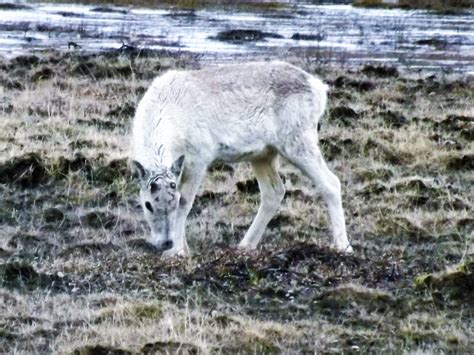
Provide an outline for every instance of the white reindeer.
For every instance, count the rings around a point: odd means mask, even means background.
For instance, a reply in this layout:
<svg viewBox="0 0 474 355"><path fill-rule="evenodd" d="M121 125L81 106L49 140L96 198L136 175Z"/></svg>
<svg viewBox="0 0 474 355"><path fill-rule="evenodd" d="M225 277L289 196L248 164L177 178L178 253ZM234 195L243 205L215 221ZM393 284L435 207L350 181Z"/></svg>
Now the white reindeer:
<svg viewBox="0 0 474 355"><path fill-rule="evenodd" d="M268 223L276 212L284 196L285 189L278 172L278 155L280 154L306 174L321 192L329 211L332 227L334 247L339 251L353 252L347 237L342 205L339 180L327 167L318 146L318 120L324 114L327 98L327 86L318 79L290 64L276 61L222 66L194 71L170 71L155 79L138 106L133 127L133 148L132 167L140 180L140 197L146 219L151 229L152 237L151 242L164 252L163 256L188 255L189 251L185 237L185 223L200 185L209 165L217 160L225 162L249 161L256 176L261 193L261 203L256 217L238 247L252 249L256 248Z"/></svg>

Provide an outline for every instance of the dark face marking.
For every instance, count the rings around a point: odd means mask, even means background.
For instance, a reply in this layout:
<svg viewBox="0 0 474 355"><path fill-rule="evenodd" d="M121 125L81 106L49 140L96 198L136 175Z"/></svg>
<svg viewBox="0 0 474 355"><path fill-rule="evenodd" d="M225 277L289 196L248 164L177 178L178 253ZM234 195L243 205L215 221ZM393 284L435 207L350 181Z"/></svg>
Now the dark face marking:
<svg viewBox="0 0 474 355"><path fill-rule="evenodd" d="M146 209L148 209L152 214L154 211L150 202L148 201L146 201L145 204Z"/></svg>
<svg viewBox="0 0 474 355"><path fill-rule="evenodd" d="M176 160L172 167L158 166L153 171L144 169L141 164L136 163L134 167L140 179L140 197L146 221L150 227L152 236L151 242L156 245L160 245L167 242L172 244L172 240L174 233L176 213L179 206L180 196L177 181L183 165L184 156Z"/></svg>
<svg viewBox="0 0 474 355"><path fill-rule="evenodd" d="M159 187L158 184L157 184L153 182L150 185L150 190L152 194L157 193L155 192L159 191Z"/></svg>

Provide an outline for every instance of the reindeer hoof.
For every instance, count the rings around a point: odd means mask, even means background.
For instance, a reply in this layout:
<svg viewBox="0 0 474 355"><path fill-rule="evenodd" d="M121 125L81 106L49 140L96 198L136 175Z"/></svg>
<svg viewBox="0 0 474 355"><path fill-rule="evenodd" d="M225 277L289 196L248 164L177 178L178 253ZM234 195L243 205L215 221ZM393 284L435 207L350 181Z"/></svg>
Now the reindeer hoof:
<svg viewBox="0 0 474 355"><path fill-rule="evenodd" d="M166 259L177 258L183 258L189 256L189 252L187 252L183 249L177 249L171 248L173 249L165 250L162 254L162 258Z"/></svg>
<svg viewBox="0 0 474 355"><path fill-rule="evenodd" d="M354 252L352 247L350 244L344 245L340 245L334 244L333 243L332 248L341 253L349 254L353 254Z"/></svg>

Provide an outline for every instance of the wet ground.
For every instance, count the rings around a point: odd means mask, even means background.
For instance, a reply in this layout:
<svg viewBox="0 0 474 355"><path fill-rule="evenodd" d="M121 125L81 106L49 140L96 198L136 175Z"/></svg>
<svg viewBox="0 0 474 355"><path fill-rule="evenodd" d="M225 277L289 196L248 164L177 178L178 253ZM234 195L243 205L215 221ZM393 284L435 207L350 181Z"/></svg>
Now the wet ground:
<svg viewBox="0 0 474 355"><path fill-rule="evenodd" d="M255 216L259 198L258 187L247 164L213 166L198 195L189 220L188 238L193 255L190 259L165 261L146 240L148 233L137 199L137 188L130 175L127 164L129 126L137 103L155 75L171 68L195 68L205 65L192 55L150 51L140 57L130 52L89 54L54 52L3 59L0 65L0 299L0 352L34 353L117 354L173 352L189 353L360 352L444 352L465 353L472 349L474 308L472 188L474 113L472 109L474 82L466 77L427 74L404 75L395 67L364 66L351 71L311 66L305 58L293 57L294 63L320 75L331 87L330 106L321 128L321 147L331 168L341 179L349 233L356 252L345 256L330 249L327 214L317 193L296 169L283 162L281 173L287 191L281 208L268 227L258 252L245 254L234 249Z"/></svg>
<svg viewBox="0 0 474 355"><path fill-rule="evenodd" d="M355 67L368 62L381 62L412 69L451 70L474 74L474 12L469 10L453 15L440 14L422 10L372 9L355 8L349 5L314 5L303 2L296 2L276 9L228 11L213 9L186 10L178 9L155 9L52 4L29 4L19 9L9 6L0 7L0 54L11 55L28 52L33 49L51 49L72 50L89 52L106 49L117 49L125 45L143 49L166 49L176 53L186 51L199 55L201 60L222 61L250 58L286 58L296 55L321 64L342 67Z"/></svg>

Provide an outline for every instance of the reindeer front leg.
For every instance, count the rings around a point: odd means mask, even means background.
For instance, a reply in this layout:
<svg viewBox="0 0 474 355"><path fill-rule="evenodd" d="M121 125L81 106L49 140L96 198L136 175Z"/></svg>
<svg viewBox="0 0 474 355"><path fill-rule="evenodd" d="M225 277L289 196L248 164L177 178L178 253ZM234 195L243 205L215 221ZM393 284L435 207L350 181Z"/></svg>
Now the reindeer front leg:
<svg viewBox="0 0 474 355"><path fill-rule="evenodd" d="M180 198L174 227L173 246L172 248L163 252L163 257L185 256L189 256L189 249L185 237L186 219L192 207L194 200L207 169L207 165L189 162L190 157L186 157L178 186L180 194Z"/></svg>

